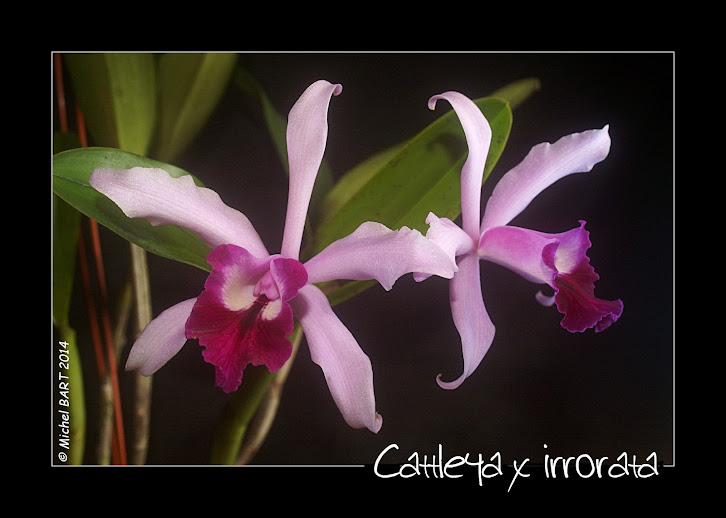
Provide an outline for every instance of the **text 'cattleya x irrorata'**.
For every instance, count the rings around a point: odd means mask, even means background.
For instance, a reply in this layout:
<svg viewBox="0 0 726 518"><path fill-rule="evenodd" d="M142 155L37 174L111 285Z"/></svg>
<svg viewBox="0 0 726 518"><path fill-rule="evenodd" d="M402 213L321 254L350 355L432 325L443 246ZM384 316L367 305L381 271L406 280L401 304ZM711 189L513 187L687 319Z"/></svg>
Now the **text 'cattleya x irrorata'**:
<svg viewBox="0 0 726 518"><path fill-rule="evenodd" d="M598 278L586 254L591 245L583 220L578 227L560 234L548 234L508 225L543 190L558 180L570 174L589 171L608 155L611 143L607 126L600 130L592 130L564 137L553 144L545 143L534 146L522 162L504 175L494 189L480 221L480 205L482 177L492 135L488 121L472 101L458 92L447 92L430 98L429 107L434 110L437 100L446 100L452 105L462 124L470 152L461 173L462 226L432 213L426 218L429 225L427 237L442 247L457 263L459 269L450 282L450 303L453 320L461 338L464 366L462 376L450 382L437 381L441 387L452 389L458 387L477 367L493 342L495 328L485 308L480 282L479 260L484 259L503 265L533 282L549 285L554 291L554 296L546 297L539 292L536 299L546 305L556 304L559 311L564 314L561 325L570 332L581 332L589 328L602 332L621 316L623 305L620 300L608 301L594 297L594 283ZM415 274L416 280L422 280L428 274Z"/></svg>
<svg viewBox="0 0 726 518"><path fill-rule="evenodd" d="M321 367L334 400L349 426L379 431L383 420L376 411L371 363L349 331L336 316L323 292L313 284L337 279L378 281L386 290L403 274L417 272L451 278L456 270L455 261L418 231L404 227L395 231L375 222L364 222L355 232L337 241L306 262L300 262L299 254L310 197L327 141L327 114L331 96L340 94L342 87L322 80L314 83L304 92L289 113L287 136L289 179L288 203L280 254L270 254L247 217L224 204L216 192L196 185L190 175L174 179L162 169L134 168L127 170L97 169L91 177L91 185L114 201L128 217L144 218L154 225L172 224L193 230L213 249L206 258L212 269L199 296L172 306L153 319L132 346L126 369L138 369L143 375L151 375L172 358L189 339L197 339L204 348L204 359L215 366L216 382L226 393L239 388L246 365L264 365L272 372L280 369L291 356L290 336L296 316L303 328L313 361Z"/></svg>

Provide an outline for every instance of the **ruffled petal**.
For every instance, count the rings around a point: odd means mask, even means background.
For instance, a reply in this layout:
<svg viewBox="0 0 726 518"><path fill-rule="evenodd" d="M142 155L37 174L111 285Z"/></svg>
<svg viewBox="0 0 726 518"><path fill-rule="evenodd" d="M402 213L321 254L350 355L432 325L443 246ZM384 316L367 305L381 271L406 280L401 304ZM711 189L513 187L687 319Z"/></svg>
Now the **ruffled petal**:
<svg viewBox="0 0 726 518"><path fill-rule="evenodd" d="M484 306L480 281L479 258L474 254L467 254L459 257L459 270L450 283L450 301L453 320L461 338L463 361L464 365L463 372L459 378L450 382L443 382L440 374L437 380L438 384L444 389L454 389L461 385L465 379L473 373L489 349L495 335L495 328Z"/></svg>
<svg viewBox="0 0 726 518"><path fill-rule="evenodd" d="M452 221L447 218L439 218L430 212L425 222L430 226L426 234L426 238L443 250L450 259L455 262L457 256L469 253L474 250L474 240ZM418 272L414 274L414 278L418 283L429 277L429 274Z"/></svg>
<svg viewBox="0 0 726 518"><path fill-rule="evenodd" d="M594 284L599 278L589 262L587 251L591 246L589 232L585 230L585 221L580 221L580 227L558 234L549 234L521 228L508 226L490 228L483 233L478 248L478 253L482 258L502 265L533 282L547 284L554 289L554 295L547 296L538 291L536 298L542 305L550 306L554 303L564 316L561 325L570 332L580 332L593 327L598 331L605 329L619 318L622 313L623 306L621 301L607 301L594 297Z"/></svg>
<svg viewBox="0 0 726 518"><path fill-rule="evenodd" d="M292 349L288 336L293 330L294 321L291 307L281 299L271 300L263 293L255 294L255 284L267 271L271 258L258 259L242 248L231 245L223 245L212 250L207 259L213 269L206 281L204 291L199 295L186 323L186 337L200 340L205 361L215 366L216 384L228 393L237 389L241 383L243 372L247 365L264 365L272 372L279 370L290 357Z"/></svg>
<svg viewBox="0 0 726 518"><path fill-rule="evenodd" d="M190 314L197 299L189 299L168 308L149 323L141 333L132 347L126 363L126 370L137 370L143 375L148 376L153 374L179 352L187 340L185 333L185 323Z"/></svg>
<svg viewBox="0 0 726 518"><path fill-rule="evenodd" d="M561 322L562 327L571 332L582 332L593 327L596 332L603 331L620 318L623 310L623 304L621 300L610 301L601 299L594 296L594 282L598 277L590 265L584 264L570 274L558 275L555 280L556 290L554 299L558 309L564 316Z"/></svg>
<svg viewBox="0 0 726 518"><path fill-rule="evenodd" d="M590 171L594 165L606 158L610 149L609 127L605 126L602 130L591 130L563 137L553 144L543 143L533 147L523 161L503 176L494 189L485 209L481 227L482 231L494 227L507 225L512 219L524 210L533 199L546 188L558 180L570 174Z"/></svg>
<svg viewBox="0 0 726 518"><path fill-rule="evenodd" d="M217 193L210 189L197 186L189 174L174 179L169 173L161 169L136 167L128 170L119 170L104 168L96 169L90 178L90 184L117 204L128 218L145 218L154 226L169 224L180 226L194 231L212 248L222 244L235 244L244 248L260 258L268 255L265 247L256 231L246 216L224 204Z"/></svg>
<svg viewBox="0 0 726 518"><path fill-rule="evenodd" d="M462 169L461 177L462 229L475 240L479 236L479 230L480 204L483 172L492 137L492 132L489 124L479 108L467 97L457 92L445 92L445 93L431 97L429 101L429 108L434 109L437 99L444 99L450 103L458 116L464 130L469 151L467 159Z"/></svg>
<svg viewBox="0 0 726 518"><path fill-rule="evenodd" d="M289 166L289 186L288 203L281 252L284 257L298 259L308 207L314 184L323 156L326 144L328 131L327 116L329 102L332 95L338 95L342 90L342 86L338 84L334 85L324 80L319 80L308 87L292 108L288 116L287 143Z"/></svg>
<svg viewBox="0 0 726 518"><path fill-rule="evenodd" d="M552 285L557 271L553 266L554 258L560 242L555 235L550 235L523 228L510 226L489 228L481 236L477 250L478 255L483 259L499 264L517 273L532 282Z"/></svg>
<svg viewBox="0 0 726 518"><path fill-rule="evenodd" d="M580 220L580 227L555 236L560 242L556 252L552 258L545 258L550 267L558 271L553 284L555 290L554 301L558 309L564 316L561 322L562 327L571 332L582 332L592 327L598 332L604 330L621 317L623 309L622 300L608 301L594 297L594 284L599 279L586 254L591 245L589 234L585 229L585 222Z"/></svg>
<svg viewBox="0 0 726 518"><path fill-rule="evenodd" d="M325 295L316 286L308 285L301 289L298 296L290 302L303 328L313 361L321 367L334 400L348 425L354 428L367 428L376 434L381 429L382 417L376 412L372 368L369 358L362 350L350 332L342 323L332 310Z"/></svg>
<svg viewBox="0 0 726 518"><path fill-rule="evenodd" d="M394 232L378 222L366 222L361 225L351 234L331 244L305 264L309 277L309 282L314 283L337 279L354 280L377 280L386 290L390 290L397 279L407 273L419 272L448 278L452 277L457 268L455 262L439 247L429 240L418 231L404 227Z"/></svg>

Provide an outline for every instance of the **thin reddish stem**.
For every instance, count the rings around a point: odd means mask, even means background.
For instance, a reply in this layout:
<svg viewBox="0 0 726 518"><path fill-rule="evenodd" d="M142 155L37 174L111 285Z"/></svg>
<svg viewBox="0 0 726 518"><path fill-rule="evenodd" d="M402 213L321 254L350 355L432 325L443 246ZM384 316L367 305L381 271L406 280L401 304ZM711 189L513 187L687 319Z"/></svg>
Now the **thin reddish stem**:
<svg viewBox="0 0 726 518"><path fill-rule="evenodd" d="M106 353L113 393L115 433L116 440L114 447L117 463L123 465L127 464L122 412L120 390L116 365L116 357L108 301L105 272L98 224L94 219L88 218L96 267L96 273L99 291L102 324L106 345ZM76 114L79 137L82 147L87 147L88 143L85 128L85 122L80 107L76 104Z"/></svg>
<svg viewBox="0 0 726 518"><path fill-rule="evenodd" d="M77 243L79 263L89 315L89 321L97 366L98 376L102 379L105 374L105 370L104 355L102 351L102 341L96 312L91 291L91 285L88 262L86 255L86 247L82 229L79 229Z"/></svg>
<svg viewBox="0 0 726 518"><path fill-rule="evenodd" d="M57 103L59 122L60 131L64 133L68 132L68 120L66 110L65 93L64 88L61 55L57 53L54 56L54 71L56 90Z"/></svg>
<svg viewBox="0 0 726 518"><path fill-rule="evenodd" d="M116 357L108 301L104 267L98 225L95 220L89 219L92 242L96 265L103 330L106 344L107 361L112 385L116 434L118 441L118 460L120 464L127 464L126 456L119 382L116 364Z"/></svg>
<svg viewBox="0 0 726 518"><path fill-rule="evenodd" d="M82 147L88 147L87 134L83 114L78 103L75 106L75 111L77 123L78 128L77 129L79 139Z"/></svg>

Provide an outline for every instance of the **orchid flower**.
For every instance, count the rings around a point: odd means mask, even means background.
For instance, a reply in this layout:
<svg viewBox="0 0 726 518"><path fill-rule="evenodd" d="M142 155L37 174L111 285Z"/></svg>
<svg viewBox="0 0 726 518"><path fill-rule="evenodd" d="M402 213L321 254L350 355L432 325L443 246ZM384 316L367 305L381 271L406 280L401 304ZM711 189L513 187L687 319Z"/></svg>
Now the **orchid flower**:
<svg viewBox="0 0 726 518"><path fill-rule="evenodd" d="M327 113L331 96L340 94L342 87L323 80L311 84L289 112L287 139L289 162L289 184L288 203L280 254L270 254L247 217L224 204L215 191L195 185L191 176L172 178L164 169L134 168L124 171L98 168L91 177L91 185L116 203L128 217L145 218L153 225L172 224L193 230L212 248L206 259L212 268L200 296L169 307L148 324L131 349L125 368L150 376L174 356L189 339L197 339L203 349L203 358L215 367L216 384L229 394L240 386L246 365L264 365L273 373L282 367L291 356L292 346L289 340L296 316L304 332L313 361L321 367L333 398L349 426L379 431L383 418L376 412L371 361L335 314L322 290L313 284L337 279L376 280L388 291L400 276L424 269L428 274L451 278L456 269L455 261L419 232L403 227L395 232L376 222L364 222L355 232L333 243L305 263L300 263L299 254L310 197L327 141Z"/></svg>
<svg viewBox="0 0 726 518"><path fill-rule="evenodd" d="M462 226L430 213L426 221L430 225L426 236L447 251L457 262L459 268L450 283L450 303L453 320L461 338L464 367L460 378L450 382L437 381L442 388L454 389L473 373L493 342L495 328L485 308L480 282L479 259L488 260L508 268L533 282L549 285L555 292L549 298L538 292L535 298L544 305L555 305L564 316L560 325L572 333L595 327L595 331L603 331L620 317L623 307L622 301L607 301L594 297L594 283L598 278L586 254L591 245L583 220L578 227L560 234L548 234L508 225L543 190L558 180L570 174L589 171L608 155L610 147L608 127L565 136L553 144L545 143L534 146L522 162L504 175L495 188L485 207L483 218L479 221L482 177L492 135L489 123L475 104L464 95L452 91L431 97L428 108L434 110L437 100L448 100L462 123L470 153L461 171L461 204ZM427 274L415 274L416 280L421 281Z"/></svg>

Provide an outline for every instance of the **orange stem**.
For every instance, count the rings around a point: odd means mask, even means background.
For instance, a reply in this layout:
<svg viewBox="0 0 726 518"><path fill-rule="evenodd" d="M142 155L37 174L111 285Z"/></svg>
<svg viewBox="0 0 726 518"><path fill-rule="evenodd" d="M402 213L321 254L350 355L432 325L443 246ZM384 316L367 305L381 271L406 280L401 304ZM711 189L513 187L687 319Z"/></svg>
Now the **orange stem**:
<svg viewBox="0 0 726 518"><path fill-rule="evenodd" d="M127 463L119 382L116 366L116 357L108 301L104 266L98 224L95 220L88 218L96 267L96 273L99 290L102 322L106 345L106 352L113 392L115 427L115 440L114 447L117 463L124 465ZM82 111L76 104L76 114L79 137L82 147L88 146L85 124Z"/></svg>
<svg viewBox="0 0 726 518"><path fill-rule="evenodd" d="M84 291L89 314L89 321L91 329L92 340L94 348L99 379L103 377L105 373L104 357L101 347L101 336L98 324L96 312L92 297L89 270L86 254L86 248L82 230L83 229L79 229L77 245L78 251L79 263L84 287Z"/></svg>
<svg viewBox="0 0 726 518"><path fill-rule="evenodd" d="M56 53L54 56L54 63L55 81L57 97L57 104L58 110L60 131L67 134L68 128L68 123L66 111L65 96L62 74L62 66L60 54Z"/></svg>
<svg viewBox="0 0 726 518"><path fill-rule="evenodd" d="M90 228L97 273L103 330L105 338L107 359L114 398L114 412L118 447L119 463L126 465L125 446L122 413L120 398L120 390L116 365L116 356L113 338L105 278L105 274L98 225L95 220L89 219Z"/></svg>

